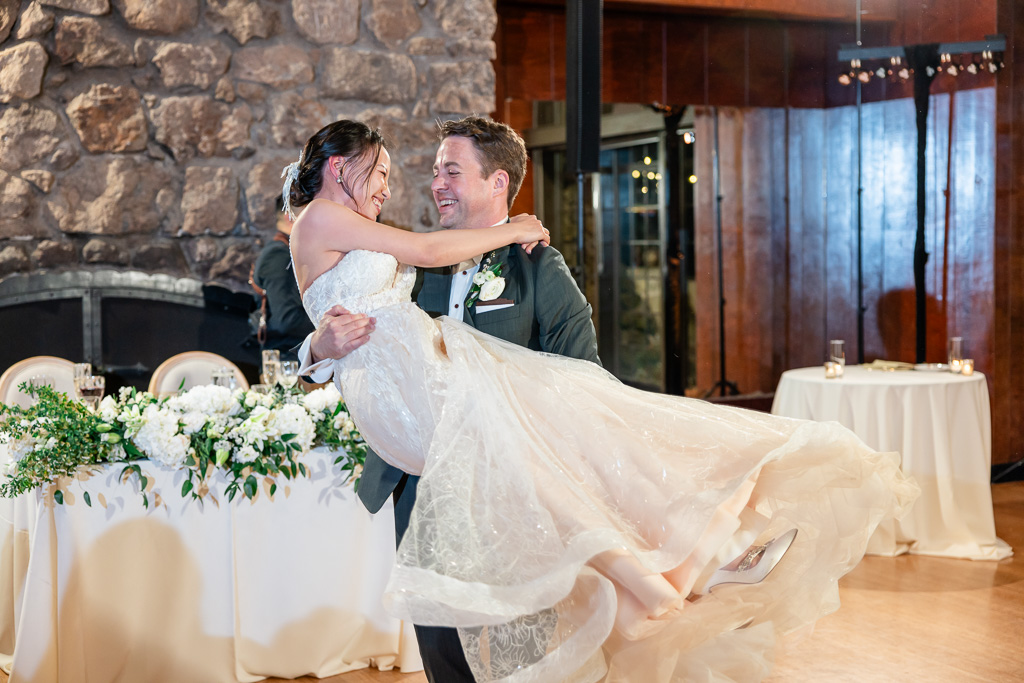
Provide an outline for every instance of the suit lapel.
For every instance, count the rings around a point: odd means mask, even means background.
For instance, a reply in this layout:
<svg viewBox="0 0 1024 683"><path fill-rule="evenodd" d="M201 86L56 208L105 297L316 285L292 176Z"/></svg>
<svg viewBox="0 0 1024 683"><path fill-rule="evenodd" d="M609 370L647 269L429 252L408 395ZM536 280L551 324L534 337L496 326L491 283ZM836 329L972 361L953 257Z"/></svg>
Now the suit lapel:
<svg viewBox="0 0 1024 683"><path fill-rule="evenodd" d="M505 288L500 296L516 302L519 302L520 276L515 259L510 257L510 250L514 244L494 251L494 255L490 262L503 264L501 275L505 280ZM467 308L464 314L465 321L474 327L478 327L476 316L477 312L476 305ZM487 313L482 313L481 321L486 320Z"/></svg>

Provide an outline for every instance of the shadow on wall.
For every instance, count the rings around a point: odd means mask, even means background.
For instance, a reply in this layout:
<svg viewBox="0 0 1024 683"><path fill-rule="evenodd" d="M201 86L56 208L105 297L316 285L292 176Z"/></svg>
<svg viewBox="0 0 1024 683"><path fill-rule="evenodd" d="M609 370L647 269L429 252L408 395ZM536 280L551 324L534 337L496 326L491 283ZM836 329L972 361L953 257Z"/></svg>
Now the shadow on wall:
<svg viewBox="0 0 1024 683"><path fill-rule="evenodd" d="M916 362L916 292L912 289L897 289L884 292L876 303L876 319L878 338L875 344L866 339L865 362L880 359L907 362ZM925 303L927 329L925 362L946 362L948 315L945 307L934 296L928 295Z"/></svg>

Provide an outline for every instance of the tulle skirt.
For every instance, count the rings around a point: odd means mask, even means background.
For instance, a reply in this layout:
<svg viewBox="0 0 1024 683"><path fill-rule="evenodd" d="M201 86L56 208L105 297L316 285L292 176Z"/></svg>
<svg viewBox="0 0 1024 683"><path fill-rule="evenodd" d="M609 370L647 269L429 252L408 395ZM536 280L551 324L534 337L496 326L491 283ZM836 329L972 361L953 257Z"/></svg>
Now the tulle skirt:
<svg viewBox="0 0 1024 683"><path fill-rule="evenodd" d="M414 325L431 327L430 356L413 360L444 387L430 389L432 433L425 433L416 504L384 600L391 614L421 625L456 626L477 681L537 682L576 681L753 681L768 675L778 639L839 608L837 580L857 565L877 524L905 512L918 493L915 484L900 473L897 453L875 453L839 424L805 422L632 389L592 363L527 351L444 317L435 321L423 316ZM799 532L787 555L762 583L724 586L696 599L691 593L714 570L753 544L795 529ZM350 406L379 399L384 388L365 382L342 388ZM412 330L393 329L379 318L376 345L387 350L389 334L406 347ZM355 420L371 444L388 426ZM410 470L408 453L398 465Z"/></svg>

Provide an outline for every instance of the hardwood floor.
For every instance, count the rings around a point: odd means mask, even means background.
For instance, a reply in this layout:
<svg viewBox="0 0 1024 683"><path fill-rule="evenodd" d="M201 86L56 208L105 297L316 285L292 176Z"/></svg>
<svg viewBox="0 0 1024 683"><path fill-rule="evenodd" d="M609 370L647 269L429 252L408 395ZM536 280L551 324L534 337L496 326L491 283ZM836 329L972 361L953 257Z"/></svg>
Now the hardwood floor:
<svg viewBox="0 0 1024 683"><path fill-rule="evenodd" d="M841 682L882 683L926 680L930 683L1007 682L1024 680L1024 656L1020 647L1024 639L1024 481L993 485L997 534L1015 549L1016 556L1000 562L978 562L915 556L892 558L868 557L840 583L842 606L839 611L819 621L813 633L787 645L767 683ZM425 675L363 670L324 679L304 677L296 681L334 683L426 683ZM6 683L7 677L0 673L0 683ZM283 679L268 679L273 683L283 683Z"/></svg>
<svg viewBox="0 0 1024 683"><path fill-rule="evenodd" d="M998 535L1015 549L1016 555L1000 562L979 562L907 555L895 558L867 557L840 584L842 608L818 622L812 634L787 645L767 683L902 683L906 681L926 681L930 683L1005 682L1024 680L1024 539L1024 481L992 486ZM364 670L325 679L331 683L426 683L423 674L402 674Z"/></svg>

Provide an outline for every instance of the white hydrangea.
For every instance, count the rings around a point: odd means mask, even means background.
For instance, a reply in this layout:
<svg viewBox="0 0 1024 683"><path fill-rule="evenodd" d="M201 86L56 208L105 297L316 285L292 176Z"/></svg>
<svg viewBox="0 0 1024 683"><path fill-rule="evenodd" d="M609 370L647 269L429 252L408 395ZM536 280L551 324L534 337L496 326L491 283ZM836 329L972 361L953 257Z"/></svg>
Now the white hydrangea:
<svg viewBox="0 0 1024 683"><path fill-rule="evenodd" d="M238 413L241 408L233 390L227 387L215 385L199 385L179 395L170 398L167 402L169 408L180 413L195 412L203 413L209 416L215 414L223 414L232 415Z"/></svg>
<svg viewBox="0 0 1024 683"><path fill-rule="evenodd" d="M303 451L307 451L311 446L315 436L315 425L305 408L297 404L290 404L282 406L271 414L270 427L276 437L286 434L295 434L294 443L298 444Z"/></svg>
<svg viewBox="0 0 1024 683"><path fill-rule="evenodd" d="M143 413L141 426L132 439L136 446L152 460L171 468L180 468L190 453L190 438L180 432L179 415L174 411L158 405L149 405Z"/></svg>
<svg viewBox="0 0 1024 683"><path fill-rule="evenodd" d="M303 396L300 400L303 406L307 409L314 420L318 421L332 414L341 400L341 395L334 384L329 384L324 387L313 391Z"/></svg>
<svg viewBox="0 0 1024 683"><path fill-rule="evenodd" d="M207 422L207 415L201 412L195 411L190 411L183 414L180 418L184 433L190 435L195 433L203 429Z"/></svg>

